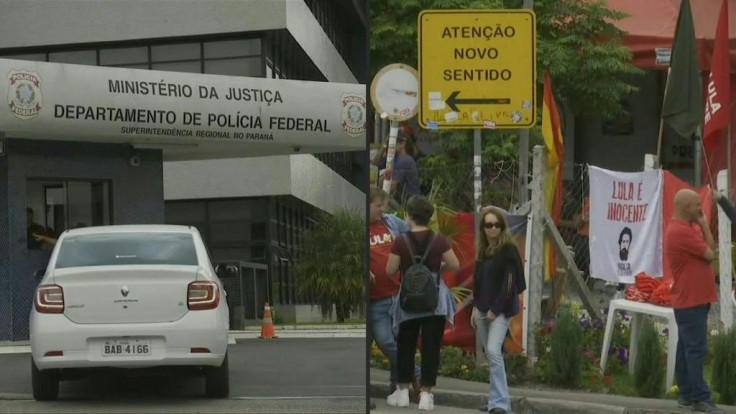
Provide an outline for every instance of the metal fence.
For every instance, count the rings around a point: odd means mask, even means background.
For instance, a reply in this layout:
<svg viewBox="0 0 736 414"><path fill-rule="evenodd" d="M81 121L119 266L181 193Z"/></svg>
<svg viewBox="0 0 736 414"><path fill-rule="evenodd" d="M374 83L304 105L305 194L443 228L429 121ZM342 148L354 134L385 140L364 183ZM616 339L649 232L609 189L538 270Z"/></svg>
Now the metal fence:
<svg viewBox="0 0 736 414"><path fill-rule="evenodd" d="M263 318L264 306L267 300L268 280L268 267L262 264L238 261L216 263L217 274L223 284L227 297L230 315L230 329L242 331L247 323L253 323Z"/></svg>
<svg viewBox="0 0 736 414"><path fill-rule="evenodd" d="M428 197L437 204L461 212L468 212L473 211L474 202L473 171L473 164L472 160L454 162L450 164L435 165L427 158L422 157L417 162L417 170L421 186L421 194ZM482 164L482 205L494 205L509 210L518 205L519 186L518 165L517 160L484 160ZM372 183L382 187L382 174Z"/></svg>
<svg viewBox="0 0 736 414"><path fill-rule="evenodd" d="M584 278L588 279L590 271L590 259L588 223L589 205L588 166L583 164L574 164L573 179L563 181L563 199L561 215L560 219L555 223L566 245L570 247L577 267L583 274Z"/></svg>

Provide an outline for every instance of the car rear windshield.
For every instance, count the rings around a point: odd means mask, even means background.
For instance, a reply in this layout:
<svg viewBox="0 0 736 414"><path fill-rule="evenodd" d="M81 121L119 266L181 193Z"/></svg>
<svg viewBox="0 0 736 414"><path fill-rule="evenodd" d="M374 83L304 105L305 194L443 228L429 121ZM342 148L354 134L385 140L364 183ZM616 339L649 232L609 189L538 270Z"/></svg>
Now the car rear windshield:
<svg viewBox="0 0 736 414"><path fill-rule="evenodd" d="M55 267L60 268L120 265L199 265L192 235L184 233L111 233L109 234L94 234L70 236L64 238L61 244Z"/></svg>

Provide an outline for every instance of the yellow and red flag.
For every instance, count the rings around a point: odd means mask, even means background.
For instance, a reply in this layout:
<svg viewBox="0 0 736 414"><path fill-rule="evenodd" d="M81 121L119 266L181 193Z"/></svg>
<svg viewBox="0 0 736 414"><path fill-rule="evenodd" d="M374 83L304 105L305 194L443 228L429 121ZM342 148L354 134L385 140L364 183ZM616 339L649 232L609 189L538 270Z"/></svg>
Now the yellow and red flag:
<svg viewBox="0 0 736 414"><path fill-rule="evenodd" d="M564 144L559 113L552 90L551 79L549 72L545 70L544 79L544 88L542 122L542 132L547 152L547 171L545 187L545 201L550 214L556 223L560 221L563 201L562 168L564 157ZM545 261L548 266L547 277L551 277L556 272L556 262L554 252L554 248L551 243L547 242L545 248Z"/></svg>

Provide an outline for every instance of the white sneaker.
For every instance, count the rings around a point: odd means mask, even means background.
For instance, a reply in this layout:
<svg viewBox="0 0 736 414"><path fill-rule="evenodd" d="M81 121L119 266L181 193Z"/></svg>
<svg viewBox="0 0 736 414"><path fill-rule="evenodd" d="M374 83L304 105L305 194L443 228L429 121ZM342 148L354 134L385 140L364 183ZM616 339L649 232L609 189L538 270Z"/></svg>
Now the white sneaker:
<svg viewBox="0 0 736 414"><path fill-rule="evenodd" d="M420 410L424 410L428 411L433 410L434 406L434 401L433 394L430 393L425 391L420 392L420 396L418 408Z"/></svg>
<svg viewBox="0 0 736 414"><path fill-rule="evenodd" d="M409 389L401 389L397 388L392 394L387 397L387 405L395 407L410 407L409 394Z"/></svg>

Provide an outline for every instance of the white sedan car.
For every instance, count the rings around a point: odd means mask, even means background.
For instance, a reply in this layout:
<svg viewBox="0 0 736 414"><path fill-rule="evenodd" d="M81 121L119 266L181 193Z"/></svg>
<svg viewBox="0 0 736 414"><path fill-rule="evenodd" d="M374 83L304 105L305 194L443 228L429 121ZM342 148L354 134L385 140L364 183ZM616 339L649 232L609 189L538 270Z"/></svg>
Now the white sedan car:
<svg viewBox="0 0 736 414"><path fill-rule="evenodd" d="M199 232L193 227L163 225L133 225L84 228L64 232L58 240L45 273L36 291L34 305L30 317L30 338L32 353L32 381L33 395L36 400L53 400L58 398L59 380L77 375L80 370L94 368L125 368L188 367L206 376L206 395L221 399L229 394L229 383L227 351L229 327L229 314L222 284L216 275Z"/></svg>

